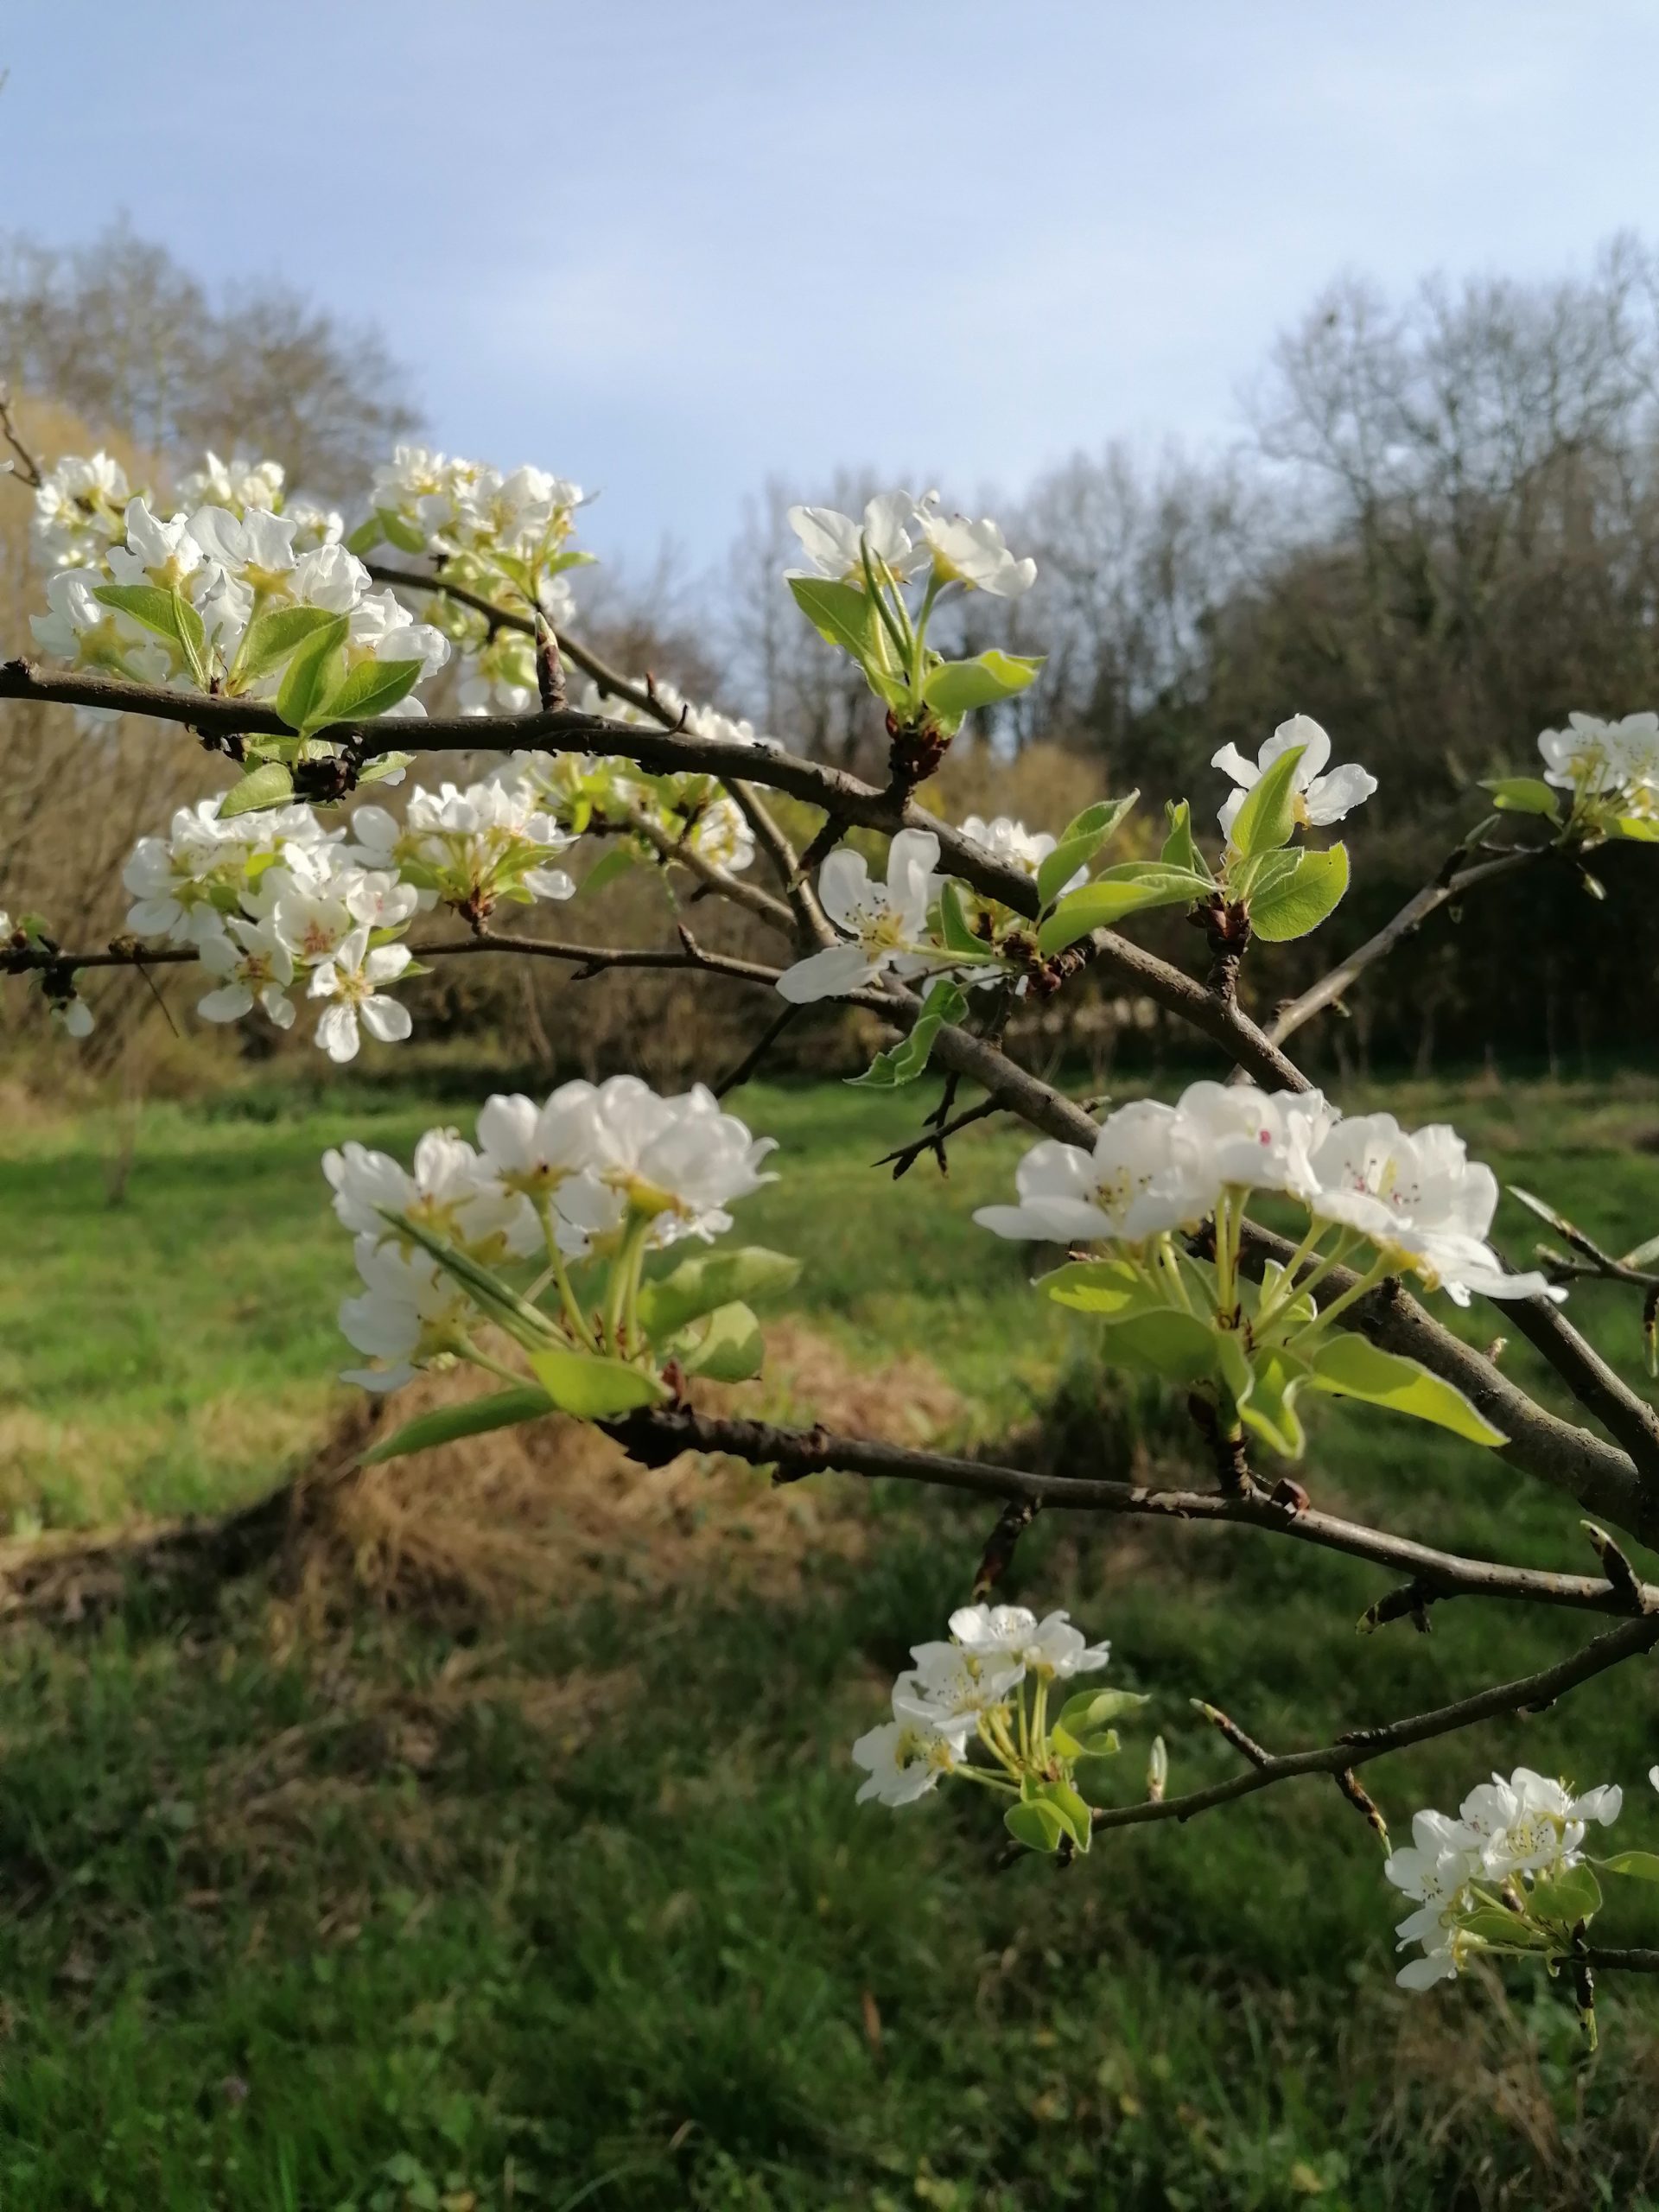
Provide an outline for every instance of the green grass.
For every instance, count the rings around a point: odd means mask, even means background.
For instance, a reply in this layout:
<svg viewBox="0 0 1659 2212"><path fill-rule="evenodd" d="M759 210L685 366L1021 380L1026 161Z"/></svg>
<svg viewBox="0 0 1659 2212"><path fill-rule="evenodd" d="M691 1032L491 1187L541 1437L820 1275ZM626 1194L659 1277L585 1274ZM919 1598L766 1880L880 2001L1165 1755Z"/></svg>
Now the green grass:
<svg viewBox="0 0 1659 2212"><path fill-rule="evenodd" d="M229 1588L208 1618L180 1617L137 1590L118 1619L84 1635L18 1632L0 1650L0 2212L62 2208L620 2207L832 2208L1532 2207L1659 2203L1652 2113L1659 2017L1641 1986L1605 1992L1602 2055L1585 2063L1566 2003L1528 1978L1408 2000L1391 1987L1389 1899L1370 1835L1332 1788L1290 1786L1185 1828L1109 1837L1078 1867L998 1870L983 1804L942 1794L906 1816L855 1807L846 1743L878 1715L891 1673L964 1592L988 1510L880 1491L863 1557L810 1560L794 1595L698 1586L646 1605L621 1587L522 1620L433 1621L367 1611L299 1635L257 1582ZM117 1123L92 1117L16 1134L0 1172L0 1503L53 1522L221 1502L267 1484L327 1414L350 1256L315 1168L321 1147L351 1134L403 1151L428 1122L466 1114L359 1087L321 1106L278 1095L144 1115L123 1204L105 1203ZM1351 1624L1384 1583L1363 1567L1246 1534L1077 1523L1052 1516L1023 1541L1010 1592L1112 1637L1115 1677L1154 1698L1109 1791L1136 1795L1146 1736L1162 1728L1179 1788L1232 1770L1186 1700L1212 1696L1269 1744L1289 1746L1540 1665L1586 1636L1570 1618L1468 1605L1357 1643ZM912 1101L756 1088L742 1110L781 1143L779 1182L743 1210L746 1234L810 1255L799 1313L862 1362L923 1348L963 1395L965 1431L994 1438L1068 1375L1071 1452L1109 1472L1147 1406L1087 1423L1086 1332L1031 1298L1025 1256L972 1229L971 1207L1005 1186L1019 1141L981 1130L895 1186L869 1163L915 1124ZM1574 1510L1476 1453L1406 1423L1329 1416L1304 1471L1314 1497L1462 1548L1587 1568ZM1499 1167L1618 1243L1659 1228L1659 1090L1636 1082L1597 1090L1402 1091L1402 1115L1450 1114ZM1659 1839L1652 1681L1630 1669L1543 1715L1370 1770L1391 1819L1515 1758L1636 1786L1620 1840ZM1616 1293L1575 1298L1579 1319L1636 1372L1637 1315ZM1621 1899L1608 1940L1659 1941L1659 1917Z"/></svg>

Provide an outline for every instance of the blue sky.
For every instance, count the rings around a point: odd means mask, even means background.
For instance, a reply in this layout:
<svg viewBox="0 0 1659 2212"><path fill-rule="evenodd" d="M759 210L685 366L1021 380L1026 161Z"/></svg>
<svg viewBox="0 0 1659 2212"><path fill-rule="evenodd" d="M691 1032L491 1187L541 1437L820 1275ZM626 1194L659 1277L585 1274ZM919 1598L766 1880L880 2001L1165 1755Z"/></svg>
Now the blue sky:
<svg viewBox="0 0 1659 2212"><path fill-rule="evenodd" d="M1348 268L1402 288L1429 269L1544 274L1585 265L1598 241L1622 226L1659 231L1659 138L1651 127L1659 10L1631 0L1446 0L1342 8L1327 0L605 0L581 8L514 0L289 0L279 8L193 0L12 0L0 18L0 219L60 243L89 237L120 210L208 278L278 273L337 308L372 316L408 364L434 439L508 466L530 458L603 490L587 532L597 550L642 563L669 539L698 560L715 556L769 473L808 486L847 460L990 489L1114 435L1222 443L1237 429L1239 388L1319 285Z"/></svg>

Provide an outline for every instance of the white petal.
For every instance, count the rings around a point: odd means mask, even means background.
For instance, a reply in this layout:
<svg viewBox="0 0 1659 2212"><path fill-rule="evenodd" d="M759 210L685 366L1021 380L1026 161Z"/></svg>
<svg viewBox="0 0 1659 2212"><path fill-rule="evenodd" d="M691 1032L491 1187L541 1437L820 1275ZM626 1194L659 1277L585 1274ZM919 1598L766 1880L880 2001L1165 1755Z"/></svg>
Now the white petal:
<svg viewBox="0 0 1659 2212"><path fill-rule="evenodd" d="M315 1034L316 1042L333 1061L342 1064L354 1058L360 1049L356 1014L350 1006L336 1002L327 1008L320 1019Z"/></svg>
<svg viewBox="0 0 1659 2212"><path fill-rule="evenodd" d="M407 1008L399 1001L383 996L370 996L359 1009L361 1022L372 1036L382 1042L400 1041L408 1038L412 1031L412 1019Z"/></svg>
<svg viewBox="0 0 1659 2212"><path fill-rule="evenodd" d="M779 978L777 986L779 994L792 1003L804 1004L840 995L872 982L879 971L860 944L848 944L829 947L788 969Z"/></svg>

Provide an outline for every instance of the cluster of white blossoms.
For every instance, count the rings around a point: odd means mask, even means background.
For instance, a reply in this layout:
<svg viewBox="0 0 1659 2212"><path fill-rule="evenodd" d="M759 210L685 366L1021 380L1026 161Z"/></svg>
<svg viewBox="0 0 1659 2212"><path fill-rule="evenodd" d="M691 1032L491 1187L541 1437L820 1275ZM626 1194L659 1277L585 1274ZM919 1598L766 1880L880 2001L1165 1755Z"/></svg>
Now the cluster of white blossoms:
<svg viewBox="0 0 1659 2212"><path fill-rule="evenodd" d="M1110 1644L1090 1644L1061 1610L1040 1619L1023 1606L974 1604L950 1615L950 1639L912 1647L912 1667L898 1675L891 1694L891 1718L856 1739L851 1757L866 1776L856 1795L893 1808L915 1802L948 1776L970 1780L1016 1801L1007 1819L1011 1832L1034 1848L1053 1850L1065 1836L1076 1849L1089 1848L1089 1808L1076 1790L1077 1760L1112 1756L1119 1746L1108 1722L1146 1701L1132 1692L1083 1693L1053 1714L1049 1710L1052 1687L1108 1666ZM976 1763L969 1755L976 1745L985 1757Z"/></svg>
<svg viewBox="0 0 1659 2212"><path fill-rule="evenodd" d="M988 984L1014 976L1023 989L1020 969L1034 950L1027 925L1011 910L977 894L939 870L940 843L933 832L905 830L893 836L888 848L885 880L874 880L864 855L851 847L839 847L823 861L817 880L818 903L842 940L795 963L779 978L777 988L791 1003L808 1003L864 989L887 975L901 981L944 976L968 984ZM994 857L1033 876L1058 844L1052 834L1031 832L1014 818L969 816L963 830ZM1068 893L1087 878L1084 868L1060 887ZM947 929L943 902L950 900L955 929Z"/></svg>
<svg viewBox="0 0 1659 2212"><path fill-rule="evenodd" d="M1537 743L1545 765L1543 781L1550 786L1573 793L1574 803L1643 818L1659 817L1659 715L1650 711L1633 714L1612 723L1577 711L1570 714L1566 729L1542 731Z"/></svg>
<svg viewBox="0 0 1659 2212"><path fill-rule="evenodd" d="M620 1076L600 1084L569 1082L539 1103L523 1095L491 1096L478 1116L475 1147L451 1129L432 1129L416 1145L411 1168L353 1141L323 1156L337 1217L352 1234L364 1292L343 1304L339 1319L348 1341L374 1363L344 1376L378 1393L397 1388L419 1369L462 1357L490 1368L473 1334L485 1318L512 1323L511 1293L497 1309L478 1274L458 1282L435 1252L410 1237L433 1237L480 1270L524 1262L538 1273L528 1299L553 1285L561 1302L551 1321L574 1349L634 1358L647 1348L639 1314L644 1255L690 1239L709 1243L733 1227L728 1206L775 1179L761 1165L776 1146L722 1109L705 1087L664 1098L635 1077ZM609 1281L589 1304L576 1294L568 1268L590 1261L608 1270Z"/></svg>
<svg viewBox="0 0 1659 2212"><path fill-rule="evenodd" d="M1298 1264L1315 1257L1320 1233L1334 1226L1340 1254L1360 1238L1376 1248L1376 1273L1414 1274L1465 1305L1476 1291L1494 1299L1556 1295L1541 1273L1510 1274L1487 1243L1499 1193L1491 1169L1469 1159L1463 1140L1445 1123L1409 1133L1386 1112L1344 1117L1317 1090L1271 1092L1205 1081L1191 1085L1173 1107L1148 1100L1135 1101L1108 1116L1091 1150L1047 1140L1028 1151L1015 1173L1019 1205L982 1207L975 1220L1003 1237L1077 1245L1160 1246L1216 1214L1224 1234L1250 1190L1283 1194L1306 1207L1313 1225L1298 1254Z"/></svg>
<svg viewBox="0 0 1659 2212"><path fill-rule="evenodd" d="M329 656L326 678L308 693L308 728L323 726L332 700L343 715L421 717L426 710L411 691L448 658L448 640L430 623L417 623L389 590L375 590L364 564L340 542L340 518L312 507L283 505L276 464L224 463L214 455L181 487L185 504L169 514L155 508L146 494L130 496L120 467L102 454L62 460L35 493L35 539L52 570L47 587L48 613L31 619L32 633L41 650L80 669L182 690L280 702L291 666L311 652Z"/></svg>
<svg viewBox="0 0 1659 2212"><path fill-rule="evenodd" d="M1300 748L1300 758L1292 777L1296 822L1302 827L1328 827L1340 822L1378 790L1377 779L1361 766L1351 763L1328 768L1333 745L1326 731L1308 715L1297 715L1280 724L1261 747L1255 762L1249 761L1230 743L1213 754L1211 765L1225 772L1236 786L1219 810L1218 821L1224 834L1230 837L1245 798L1277 760L1294 748Z"/></svg>
<svg viewBox="0 0 1659 2212"><path fill-rule="evenodd" d="M410 969L411 952L398 941L416 913L442 903L477 923L502 901L565 900L576 888L572 877L550 863L575 844L520 779L412 791L402 823L380 805L363 804L345 822L328 828L309 806L295 804L223 817L219 798L176 810L167 836L140 838L122 874L133 902L125 920L133 936L194 948L217 983L197 1006L207 1020L234 1022L258 1007L281 1029L295 1024L294 988L323 1002L315 1041L338 1063L355 1058L363 1032L385 1043L409 1037L410 1015L385 989Z"/></svg>
<svg viewBox="0 0 1659 2212"><path fill-rule="evenodd" d="M575 612L566 572L594 557L570 546L582 491L569 480L528 464L505 474L490 465L403 444L377 472L371 489L371 518L350 539L356 550L367 550L384 539L404 552L425 555L435 563L434 575L516 613L541 613L556 631ZM460 709L469 715L527 712L538 702L534 641L526 632L493 625L484 612L437 593L429 613L457 651Z"/></svg>
<svg viewBox="0 0 1659 2212"><path fill-rule="evenodd" d="M1563 1890L1560 1878L1580 1865L1588 1824L1611 1825L1621 1813L1624 1792L1616 1785L1603 1785L1576 1796L1561 1782L1519 1766L1508 1779L1497 1774L1469 1793L1456 1820L1430 1808L1414 1815L1412 1845L1393 1853L1383 1865L1386 1878L1417 1905L1396 1928L1400 1950L1418 1943L1422 1955L1408 1961L1396 1976L1400 1986L1421 1991L1456 1975L1479 1953L1537 1952L1548 1945L1551 1923L1561 1923L1560 1948L1572 1924L1588 1916L1600 1899L1594 1885Z"/></svg>
<svg viewBox="0 0 1659 2212"><path fill-rule="evenodd" d="M832 509L802 505L790 508L787 518L812 566L810 570L790 573L863 584L867 558L878 580L906 582L926 574L938 588L954 584L1007 599L1022 595L1036 580L1036 562L1012 555L995 521L944 513L937 490L917 498L902 490L872 498L861 521Z"/></svg>

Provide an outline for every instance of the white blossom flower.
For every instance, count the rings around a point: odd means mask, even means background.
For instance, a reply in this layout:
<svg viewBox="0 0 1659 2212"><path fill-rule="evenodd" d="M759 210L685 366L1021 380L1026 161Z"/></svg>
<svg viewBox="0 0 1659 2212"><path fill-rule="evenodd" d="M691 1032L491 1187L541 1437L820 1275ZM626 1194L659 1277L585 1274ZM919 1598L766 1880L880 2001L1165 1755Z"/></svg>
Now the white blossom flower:
<svg viewBox="0 0 1659 2212"><path fill-rule="evenodd" d="M818 876L818 898L827 917L846 934L847 941L817 952L785 970L777 984L780 994L793 1003L806 1003L860 989L889 969L900 976L913 975L939 963L939 955L925 951L928 910L937 892L938 839L933 833L904 830L891 840L886 885L872 882L863 855L842 846L826 857Z"/></svg>
<svg viewBox="0 0 1659 2212"><path fill-rule="evenodd" d="M1617 1785L1603 1785L1575 1797L1557 1780L1519 1766L1507 1780L1498 1773L1471 1792L1460 1807L1460 1821L1473 1840L1486 1876L1499 1881L1521 1873L1535 1875L1578 1863L1587 1821L1610 1825L1622 1811L1623 1792Z"/></svg>
<svg viewBox="0 0 1659 2212"><path fill-rule="evenodd" d="M1021 1669L1047 1679L1070 1680L1080 1673L1099 1671L1109 1662L1110 1643L1089 1645L1065 1611L1054 1611L1039 1621L1027 1608L978 1604L958 1609L949 1617L950 1634L968 1654L985 1664L1002 1656Z"/></svg>
<svg viewBox="0 0 1659 2212"><path fill-rule="evenodd" d="M858 1803L872 1800L890 1808L912 1802L932 1789L942 1777L962 1762L966 1735L944 1732L920 1721L908 1718L881 1724L858 1738L852 1747L853 1760L868 1776L857 1792Z"/></svg>
<svg viewBox="0 0 1659 2212"><path fill-rule="evenodd" d="M1466 1306L1472 1292L1497 1299L1562 1295L1541 1272L1508 1273L1487 1242L1498 1198L1498 1183L1489 1166L1469 1160L1464 1142L1447 1124L1432 1124L1414 1134L1402 1130L1392 1115L1380 1113L1338 1120L1317 1145L1312 1157L1313 1186L1299 1191L1317 1217L1359 1230L1383 1250L1399 1255L1403 1267Z"/></svg>
<svg viewBox="0 0 1659 2212"><path fill-rule="evenodd" d="M1395 1978L1402 1987L1425 1989L1459 1973L1462 1955L1457 1942L1459 1922L1474 1905L1469 1884L1484 1872L1478 1840L1466 1827L1436 1811L1426 1808L1413 1816L1413 1845L1393 1852L1383 1863L1387 1880L1418 1904L1419 1909L1398 1923L1395 1931L1401 1950L1415 1942L1423 1947L1424 1957L1408 1961Z"/></svg>
<svg viewBox="0 0 1659 2212"><path fill-rule="evenodd" d="M1035 582L1036 563L1031 556L1016 559L1007 546L999 525L988 518L974 520L960 514L947 518L930 504L937 496L931 493L918 512L923 534L931 555L934 575L940 582L957 582L995 596L1012 599L1022 595Z"/></svg>
<svg viewBox="0 0 1659 2212"><path fill-rule="evenodd" d="M608 1234L628 1214L650 1219L649 1243L660 1247L692 1235L708 1242L732 1226L727 1205L776 1179L760 1172L760 1163L776 1146L773 1140L754 1140L744 1122L721 1111L712 1094L701 1084L679 1097L661 1098L637 1078L622 1075L601 1084L595 1101L595 1158L588 1172L564 1182L559 1192L559 1210L572 1224L593 1236Z"/></svg>
<svg viewBox="0 0 1659 2212"><path fill-rule="evenodd" d="M749 867L754 857L755 847L753 831L738 803L728 797L721 797L699 808L683 841L707 861L730 874L741 874Z"/></svg>
<svg viewBox="0 0 1659 2212"><path fill-rule="evenodd" d="M199 508L189 517L188 533L209 560L216 564L226 578L259 594L289 597L296 563L293 547L294 523L264 509L251 509L240 517L227 507L208 505Z"/></svg>
<svg viewBox="0 0 1659 2212"><path fill-rule="evenodd" d="M281 864L269 868L245 900L258 918L272 918L278 937L299 959L308 964L331 959L357 927L367 928L353 913L346 895L353 879L336 864L331 851L285 847Z"/></svg>
<svg viewBox="0 0 1659 2212"><path fill-rule="evenodd" d="M178 493L187 509L212 504L240 513L250 508L271 510L280 504L286 474L281 464L270 459L254 462L238 454L226 462L209 448L200 467L182 477ZM283 511L292 519L294 511L290 505Z"/></svg>
<svg viewBox="0 0 1659 2212"><path fill-rule="evenodd" d="M817 575L864 585L862 551L867 546L879 581L886 575L902 582L927 566L930 557L927 547L913 543L909 529L918 519L918 504L910 493L900 491L873 497L865 508L861 522L832 509L803 505L789 508L786 518L812 564L811 569L787 572L792 575Z"/></svg>
<svg viewBox="0 0 1659 2212"><path fill-rule="evenodd" d="M1020 822L1003 815L987 820L976 815L969 815L961 824L963 835L973 840L1005 867L1016 868L1034 880L1042 861L1056 849L1058 840L1051 834L1030 832ZM1060 888L1062 893L1075 890L1088 879L1087 866L1079 868Z"/></svg>
<svg viewBox="0 0 1659 2212"><path fill-rule="evenodd" d="M80 1041L92 1033L95 1025L92 1013L84 1000L78 995L63 1001L55 1002L49 1007L53 1020L71 1038Z"/></svg>
<svg viewBox="0 0 1659 2212"><path fill-rule="evenodd" d="M1325 827L1339 822L1379 788L1376 779L1357 764L1344 764L1325 773L1332 743L1323 728L1306 715L1297 715L1280 725L1261 747L1256 761L1252 764L1230 743L1212 756L1211 765L1227 772L1237 787L1219 809L1219 824L1228 837L1249 791L1282 754L1298 747L1305 748L1293 776L1296 819L1305 826Z"/></svg>
<svg viewBox="0 0 1659 2212"><path fill-rule="evenodd" d="M1103 1124L1092 1152L1046 1139L1027 1153L1016 1171L1017 1206L989 1205L975 1211L976 1223L1006 1238L1068 1244L1116 1238L1132 1243L1200 1220L1215 1198L1209 1181L1195 1182L1175 1147L1177 1112L1157 1102L1141 1100L1118 1109Z"/></svg>
<svg viewBox="0 0 1659 2212"><path fill-rule="evenodd" d="M181 588L202 568L203 553L190 531L188 516L179 512L165 521L152 514L143 496L133 499L125 509L125 544L111 545L106 556L111 575L118 583L148 583L167 591Z"/></svg>
<svg viewBox="0 0 1659 2212"><path fill-rule="evenodd" d="M60 569L100 565L109 547L123 537L130 488L124 469L110 455L101 450L90 456L66 455L45 475L35 493L32 529L35 543L53 567Z"/></svg>
<svg viewBox="0 0 1659 2212"><path fill-rule="evenodd" d="M410 1171L385 1154L353 1141L323 1154L323 1173L334 1192L334 1210L341 1224L358 1236L382 1241L397 1236L385 1215L397 1214L486 1261L508 1252L520 1257L537 1250L543 1242L539 1224L521 1193L503 1187L491 1163L449 1128L428 1130L416 1145Z"/></svg>
<svg viewBox="0 0 1659 2212"><path fill-rule="evenodd" d="M174 812L168 838L141 837L123 868L122 884L135 899L126 916L127 928L138 936L164 935L177 944L198 943L221 931L221 910L215 893L224 890L228 904L232 885L241 877L245 854L231 827L218 823L219 799L213 797Z"/></svg>
<svg viewBox="0 0 1659 2212"><path fill-rule="evenodd" d="M396 930L414 915L420 905L420 893L415 886L404 883L391 872L351 868L340 875L345 905L353 918L376 930Z"/></svg>
<svg viewBox="0 0 1659 2212"><path fill-rule="evenodd" d="M371 1367L342 1370L341 1378L378 1394L392 1390L410 1380L420 1368L455 1353L479 1317L467 1295L423 1249L408 1249L365 1236L357 1241L354 1257L365 1290L341 1302L338 1323L350 1344L378 1363Z"/></svg>
<svg viewBox="0 0 1659 2212"><path fill-rule="evenodd" d="M226 979L198 1002L197 1011L203 1018L214 1022L231 1022L246 1016L257 1002L278 1028L287 1030L296 1020L296 1011L285 991L295 977L293 953L279 937L272 921L251 922L232 916L220 932L203 938L200 958L206 971Z"/></svg>
<svg viewBox="0 0 1659 2212"><path fill-rule="evenodd" d="M893 1692L893 1714L899 1722L912 1721L944 1734L974 1726L979 1717L1005 1704L1025 1675L1023 1659L1005 1650L969 1649L959 1642L931 1642L912 1647L913 1668L899 1675Z"/></svg>
<svg viewBox="0 0 1659 2212"><path fill-rule="evenodd" d="M1208 1190L1211 1202L1224 1186L1281 1191L1303 1198L1315 1187L1311 1155L1338 1117L1319 1090L1263 1092L1253 1087L1202 1081L1188 1086L1177 1103L1173 1147L1194 1190Z"/></svg>
<svg viewBox="0 0 1659 2212"><path fill-rule="evenodd" d="M359 1025L380 1042L399 1041L409 1037L413 1023L405 1006L382 994L378 987L396 979L409 964L411 957L406 946L392 944L369 950L367 925L359 924L312 973L308 995L333 1000L319 1019L315 1041L336 1064L351 1060L359 1050Z"/></svg>
<svg viewBox="0 0 1659 2212"><path fill-rule="evenodd" d="M547 861L568 849L575 841L551 815L541 810L527 785L485 780L463 789L446 783L436 795L417 788L409 801L404 835L415 855L441 880L441 897L452 905L485 913L499 898L522 888L536 898L558 901L574 896L575 883L565 870L546 867ZM365 810L359 810L354 822L360 825ZM371 823L372 834L379 834L379 823Z"/></svg>

